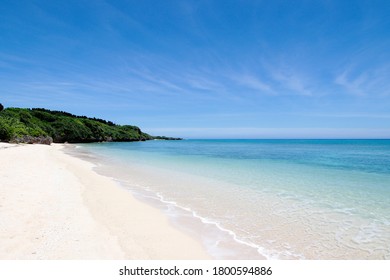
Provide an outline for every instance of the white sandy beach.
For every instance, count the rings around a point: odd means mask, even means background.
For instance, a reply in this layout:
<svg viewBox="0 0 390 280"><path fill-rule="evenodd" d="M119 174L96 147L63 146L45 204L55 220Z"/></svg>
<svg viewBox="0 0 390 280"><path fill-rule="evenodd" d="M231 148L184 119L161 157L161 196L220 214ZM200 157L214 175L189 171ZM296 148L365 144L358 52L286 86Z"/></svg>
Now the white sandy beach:
<svg viewBox="0 0 390 280"><path fill-rule="evenodd" d="M62 150L64 145L15 145L0 143L0 259L209 259L210 257L199 241L174 228L160 210L136 200L131 193L120 187L111 179L94 173L92 163L65 154Z"/></svg>

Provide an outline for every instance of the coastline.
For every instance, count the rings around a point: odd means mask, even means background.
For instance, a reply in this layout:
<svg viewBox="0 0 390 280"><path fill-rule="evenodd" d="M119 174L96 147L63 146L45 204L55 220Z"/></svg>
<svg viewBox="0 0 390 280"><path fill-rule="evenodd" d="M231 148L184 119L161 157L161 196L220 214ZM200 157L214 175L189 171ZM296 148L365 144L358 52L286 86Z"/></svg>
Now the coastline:
<svg viewBox="0 0 390 280"><path fill-rule="evenodd" d="M44 145L16 145L0 143L0 178L0 248L1 246L0 259L169 259L207 259L211 258L199 241L172 226L165 215L159 210L134 198L130 192L118 187L114 180L96 173L93 169L94 164L64 153L62 144Z"/></svg>
<svg viewBox="0 0 390 280"><path fill-rule="evenodd" d="M167 188L175 192L180 190L186 189L186 195L190 200L194 196L190 189L202 187L204 194L214 196L213 189L218 185L223 188L227 187L226 183L168 169L162 169L158 167L138 162L139 157L133 162L129 162L128 158L124 161L120 160L114 155L104 155L93 149L92 150L82 145L68 145L65 150L66 153L94 164L93 170L99 174L111 178L116 181L121 188L129 192L138 200L160 210L169 220L170 224L181 231L200 241L206 249L211 258L221 260L229 259L232 260L262 260L271 258L267 251L263 248L239 238L235 232L223 227L219 222L202 215L195 210L164 196L159 190L155 189L156 185L163 189ZM205 201L208 204L213 202Z"/></svg>
<svg viewBox="0 0 390 280"><path fill-rule="evenodd" d="M210 255L217 259L388 259L387 242L390 238L388 228L388 175L382 173L384 168L380 156L389 153L385 146L374 143L357 143L351 147L349 142L316 144L311 141L305 144L292 142L277 143L265 141L247 142L217 142L219 151L215 154L216 141L212 140L205 141L122 143L106 143L79 145L74 149L65 150L97 165L93 168L97 173L112 178L137 198L161 209L175 226L191 234L205 246ZM297 160L296 150L309 156L303 157L304 164ZM370 161L374 164L368 168L359 164ZM327 151L328 157L322 158L322 152ZM358 156L352 160L348 160L351 154ZM236 158L238 149L243 157ZM373 147L375 152L369 152L367 147ZM229 149L236 144L236 149Z"/></svg>

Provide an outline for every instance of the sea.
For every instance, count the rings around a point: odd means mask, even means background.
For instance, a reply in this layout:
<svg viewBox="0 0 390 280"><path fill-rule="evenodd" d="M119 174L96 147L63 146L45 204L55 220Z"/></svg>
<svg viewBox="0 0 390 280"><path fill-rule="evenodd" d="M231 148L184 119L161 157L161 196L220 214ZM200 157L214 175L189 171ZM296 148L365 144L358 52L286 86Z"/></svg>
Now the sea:
<svg viewBox="0 0 390 280"><path fill-rule="evenodd" d="M125 188L137 198L158 208L167 215L172 225L198 239L214 259L314 259L318 260L341 259L390 259L390 140L193 140L171 141L154 140L142 142L79 144L70 152L94 162L96 171L117 181L119 187Z"/></svg>

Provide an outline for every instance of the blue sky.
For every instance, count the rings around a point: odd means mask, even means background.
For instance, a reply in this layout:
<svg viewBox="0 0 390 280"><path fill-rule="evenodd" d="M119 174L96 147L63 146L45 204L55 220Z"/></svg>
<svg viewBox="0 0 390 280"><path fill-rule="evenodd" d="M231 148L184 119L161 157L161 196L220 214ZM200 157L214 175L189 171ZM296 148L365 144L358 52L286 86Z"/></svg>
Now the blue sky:
<svg viewBox="0 0 390 280"><path fill-rule="evenodd" d="M228 1L99 1L20 1L2 0L0 11L0 102L7 107L41 107L108 119L120 124L135 124L150 134L177 136L189 138L390 138L390 1Z"/></svg>

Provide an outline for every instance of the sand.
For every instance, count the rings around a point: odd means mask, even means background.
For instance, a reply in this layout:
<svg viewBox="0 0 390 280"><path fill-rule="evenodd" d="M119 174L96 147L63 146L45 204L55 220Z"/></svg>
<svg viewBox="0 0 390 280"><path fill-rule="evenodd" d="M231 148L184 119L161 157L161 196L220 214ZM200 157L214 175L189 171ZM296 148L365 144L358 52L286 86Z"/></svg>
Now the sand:
<svg viewBox="0 0 390 280"><path fill-rule="evenodd" d="M201 242L172 226L166 216L159 210L134 198L130 192L122 188L112 179L98 174L93 171L94 164L64 153L62 145L15 145L0 143L0 259L136 259L140 260L153 259L210 259Z"/></svg>

